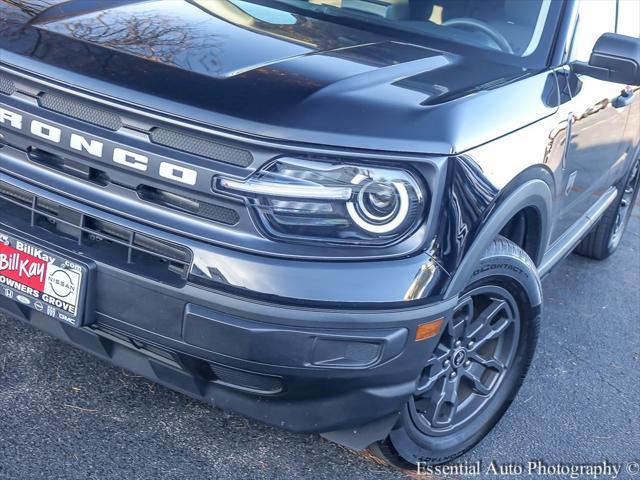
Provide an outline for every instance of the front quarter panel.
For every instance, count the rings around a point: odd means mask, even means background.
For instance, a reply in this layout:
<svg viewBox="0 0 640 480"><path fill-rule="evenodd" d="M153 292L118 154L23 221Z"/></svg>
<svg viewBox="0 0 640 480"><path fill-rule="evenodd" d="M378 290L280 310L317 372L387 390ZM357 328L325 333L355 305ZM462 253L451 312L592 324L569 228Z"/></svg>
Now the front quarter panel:
<svg viewBox="0 0 640 480"><path fill-rule="evenodd" d="M567 123L558 112L558 106L562 100L555 75L552 71L541 86L536 97L540 103L546 105L553 113L535 122L449 159L448 201L450 208L446 209L439 234L442 241L442 260L445 267L453 275L445 296L457 294L465 286L477 259L515 214L524 209L530 208L535 211L539 226L536 243L528 252L535 263L539 264L548 245L554 217L556 180L565 150Z"/></svg>

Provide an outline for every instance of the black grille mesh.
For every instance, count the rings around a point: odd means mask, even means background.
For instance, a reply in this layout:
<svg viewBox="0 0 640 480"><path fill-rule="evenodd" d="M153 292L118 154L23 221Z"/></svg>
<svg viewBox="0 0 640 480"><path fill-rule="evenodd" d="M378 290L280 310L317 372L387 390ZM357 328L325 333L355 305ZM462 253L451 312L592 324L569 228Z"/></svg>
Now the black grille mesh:
<svg viewBox="0 0 640 480"><path fill-rule="evenodd" d="M153 143L192 154L236 166L247 167L253 163L253 156L250 151L221 143L200 136L161 127L154 127L148 134ZM43 91L37 97L40 107L82 121L114 131L120 130L124 126L123 120L119 114L85 100L80 100L68 95ZM6 75L0 74L0 93L11 95L16 91L14 82Z"/></svg>
<svg viewBox="0 0 640 480"><path fill-rule="evenodd" d="M9 79L6 77L2 75L0 75L0 92L7 95L12 95L15 91L15 86L13 82Z"/></svg>
<svg viewBox="0 0 640 480"><path fill-rule="evenodd" d="M240 219L239 213L232 209L218 205L200 201L192 198L179 195L143 185L140 185L137 189L138 195L142 200L166 207L175 210L188 213L209 220L229 225L236 225Z"/></svg>
<svg viewBox="0 0 640 480"><path fill-rule="evenodd" d="M220 222L229 225L234 225L238 223L239 219L239 215L235 210L204 202L199 202L199 209L195 214L207 219Z"/></svg>
<svg viewBox="0 0 640 480"><path fill-rule="evenodd" d="M198 137L167 129L161 128L155 128L151 131L150 138L154 143L218 161L229 164L244 167L249 166L253 160L252 154L248 151L241 149L232 147Z"/></svg>
<svg viewBox="0 0 640 480"><path fill-rule="evenodd" d="M111 130L116 131L122 127L122 122L119 116L108 111L97 108L83 102L63 96L49 93L43 93L39 95L38 100L41 107L68 116Z"/></svg>

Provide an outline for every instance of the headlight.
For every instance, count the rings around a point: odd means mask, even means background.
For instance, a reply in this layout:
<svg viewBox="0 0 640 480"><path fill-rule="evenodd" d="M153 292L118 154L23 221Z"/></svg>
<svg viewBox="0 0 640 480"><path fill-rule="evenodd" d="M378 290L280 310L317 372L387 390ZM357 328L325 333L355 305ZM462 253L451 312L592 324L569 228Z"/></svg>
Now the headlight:
<svg viewBox="0 0 640 480"><path fill-rule="evenodd" d="M292 241L307 241L342 243L361 245L378 245L392 242L408 234L420 221L423 216L425 194L416 178L408 170L283 158L270 164L244 181L222 178L216 180L215 188L247 198L268 234L277 238Z"/></svg>

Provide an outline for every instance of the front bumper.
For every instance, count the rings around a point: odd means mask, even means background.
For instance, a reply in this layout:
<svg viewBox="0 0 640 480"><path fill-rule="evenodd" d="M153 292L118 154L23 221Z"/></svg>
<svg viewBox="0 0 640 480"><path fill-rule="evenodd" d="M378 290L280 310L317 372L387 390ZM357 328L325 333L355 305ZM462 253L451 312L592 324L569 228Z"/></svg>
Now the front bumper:
<svg viewBox="0 0 640 480"><path fill-rule="evenodd" d="M406 292L425 269L424 257L381 262L310 262L269 258L241 253L188 239L122 218L28 182L3 168L12 160L0 150L0 184L32 195L32 208L6 201L2 187L0 229L96 266L89 287L90 306L85 327L77 328L56 321L4 298L0 299L0 309L118 366L123 367L159 383L215 405L279 427L298 432L340 432L391 418L403 408L437 339L415 342L416 326L449 315L456 300L425 305L419 302L373 302L378 291L381 298ZM71 222L69 212L81 212L85 225L103 223L137 231L141 235L184 246L193 254L191 268L182 281L152 278L116 259L117 248L106 243L94 248L70 237L69 227L59 231L55 221L40 225L36 217L49 215L34 208L42 204L65 207L60 223ZM209 284L198 282L194 272L210 271ZM241 286L228 278L243 278ZM47 184L55 187L56 177Z"/></svg>

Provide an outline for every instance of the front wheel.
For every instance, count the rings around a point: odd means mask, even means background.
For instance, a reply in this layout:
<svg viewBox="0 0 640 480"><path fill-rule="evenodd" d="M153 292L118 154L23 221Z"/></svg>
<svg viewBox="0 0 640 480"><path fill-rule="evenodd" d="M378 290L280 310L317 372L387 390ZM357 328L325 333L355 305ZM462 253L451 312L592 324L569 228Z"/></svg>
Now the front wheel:
<svg viewBox="0 0 640 480"><path fill-rule="evenodd" d="M503 238L497 238L486 251L468 286L460 296L459 302L432 355L427 359L413 396L406 406L398 423L386 439L371 446L371 452L396 466L405 467L422 462L433 464L445 463L463 454L483 438L500 419L517 393L530 365L537 341L541 304L541 289L536 267L527 255L515 244Z"/></svg>

